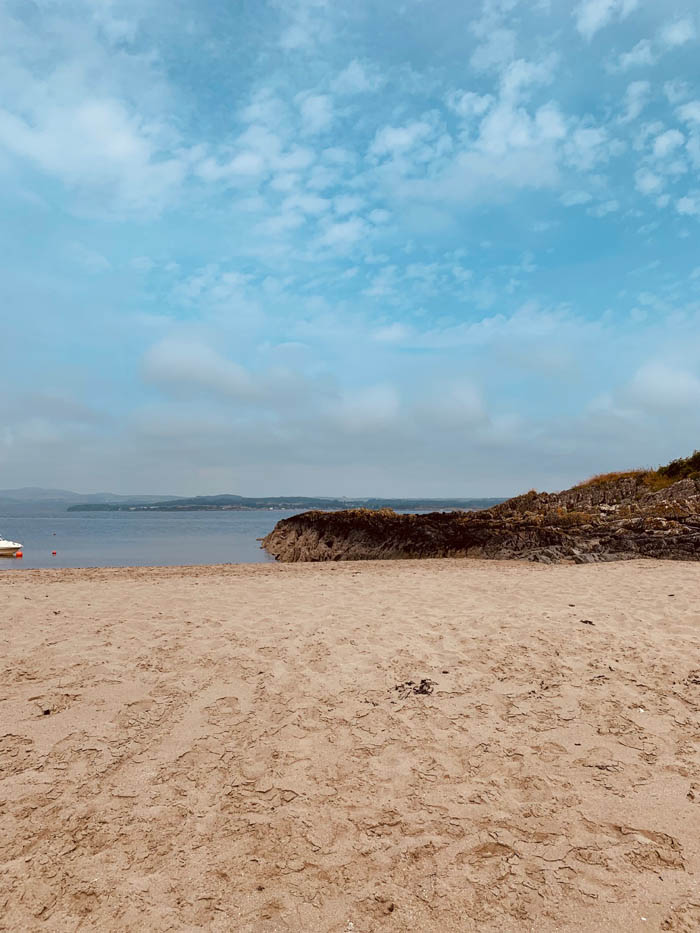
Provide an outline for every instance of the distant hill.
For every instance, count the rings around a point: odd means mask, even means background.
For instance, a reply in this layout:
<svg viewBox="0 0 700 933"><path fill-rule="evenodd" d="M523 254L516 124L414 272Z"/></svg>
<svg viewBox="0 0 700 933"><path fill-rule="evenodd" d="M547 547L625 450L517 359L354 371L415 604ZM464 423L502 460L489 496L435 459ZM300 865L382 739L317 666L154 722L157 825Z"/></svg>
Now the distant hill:
<svg viewBox="0 0 700 933"><path fill-rule="evenodd" d="M189 511L290 509L291 510L309 509L336 510L354 508L378 509L387 507L399 510L430 510L459 509L470 510L487 508L505 501L501 498L475 499L384 499L375 498L359 499L287 496L254 498L235 495L216 495L185 498L173 498L147 502L134 499L106 502L85 501L68 506L68 511Z"/></svg>
<svg viewBox="0 0 700 933"><path fill-rule="evenodd" d="M262 497L246 497L230 494L188 497L156 495L123 495L108 493L83 494L68 490L32 486L0 490L0 512L7 514L19 514L27 511L66 510L71 512L82 511L218 511L287 509L292 510L337 510L353 508L379 509L389 507L397 510L436 511L449 509L470 510L485 509L503 502L503 498L485 498L399 499L284 496Z"/></svg>
<svg viewBox="0 0 700 933"><path fill-rule="evenodd" d="M142 496L122 496L110 493L81 494L67 490L38 487L23 487L19 488L0 490L0 514L11 516L62 512L75 503L116 503L123 501L142 504L156 501L163 502L170 498L162 495Z"/></svg>
<svg viewBox="0 0 700 933"><path fill-rule="evenodd" d="M14 502L19 501L30 501L35 502L49 500L68 500L77 498L78 494L66 490L54 489L50 489L39 487L20 487L22 488L0 490L0 500L8 499Z"/></svg>
<svg viewBox="0 0 700 933"><path fill-rule="evenodd" d="M7 500L14 502L87 502L114 503L124 501L143 503L150 502L162 502L176 497L161 495L121 495L104 492L91 494L79 493L67 490L31 486L19 488L0 490L0 501Z"/></svg>

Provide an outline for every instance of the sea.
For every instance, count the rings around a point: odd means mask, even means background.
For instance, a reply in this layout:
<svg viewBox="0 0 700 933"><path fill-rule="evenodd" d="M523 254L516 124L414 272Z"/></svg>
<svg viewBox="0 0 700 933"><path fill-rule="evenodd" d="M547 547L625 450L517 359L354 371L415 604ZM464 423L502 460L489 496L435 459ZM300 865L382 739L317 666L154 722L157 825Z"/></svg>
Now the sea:
<svg viewBox="0 0 700 933"><path fill-rule="evenodd" d="M9 510L0 503L0 537L22 543L23 558L0 558L0 572L24 569L138 566L168 566L275 562L261 546L261 539L273 529L277 522L303 511L268 509L241 511L67 511L66 505L14 504ZM395 510L404 513L410 510Z"/></svg>
<svg viewBox="0 0 700 933"><path fill-rule="evenodd" d="M67 512L65 508L39 510L34 506L25 513L3 514L0 506L0 537L23 543L23 558L0 558L0 572L32 568L59 568L121 566L165 566L264 562L273 560L261 547L259 539L271 531L277 522L296 513L289 510L159 512L138 511L92 512Z"/></svg>

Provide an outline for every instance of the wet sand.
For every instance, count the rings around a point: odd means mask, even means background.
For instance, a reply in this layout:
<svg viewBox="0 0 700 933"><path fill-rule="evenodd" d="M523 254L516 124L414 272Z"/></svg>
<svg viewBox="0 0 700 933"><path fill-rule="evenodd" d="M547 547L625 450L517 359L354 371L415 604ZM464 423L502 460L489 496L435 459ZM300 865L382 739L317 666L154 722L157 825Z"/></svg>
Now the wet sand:
<svg viewBox="0 0 700 933"><path fill-rule="evenodd" d="M0 930L354 931L698 931L700 915L700 565L657 561L545 567L522 563L440 560L306 565L27 571L0 574Z"/></svg>

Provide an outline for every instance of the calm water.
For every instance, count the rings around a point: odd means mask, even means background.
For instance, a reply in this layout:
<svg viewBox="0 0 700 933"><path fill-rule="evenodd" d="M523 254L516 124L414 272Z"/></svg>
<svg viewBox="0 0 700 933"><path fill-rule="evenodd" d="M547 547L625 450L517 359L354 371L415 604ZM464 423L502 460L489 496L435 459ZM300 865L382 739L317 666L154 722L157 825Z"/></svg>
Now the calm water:
<svg viewBox="0 0 700 933"><path fill-rule="evenodd" d="M173 565L264 562L271 560L256 539L268 533L279 520L296 513L290 511L160 513L140 512L81 512L49 511L33 514L5 515L0 512L0 536L23 544L24 557L20 559L0 559L0 571L26 568Z"/></svg>

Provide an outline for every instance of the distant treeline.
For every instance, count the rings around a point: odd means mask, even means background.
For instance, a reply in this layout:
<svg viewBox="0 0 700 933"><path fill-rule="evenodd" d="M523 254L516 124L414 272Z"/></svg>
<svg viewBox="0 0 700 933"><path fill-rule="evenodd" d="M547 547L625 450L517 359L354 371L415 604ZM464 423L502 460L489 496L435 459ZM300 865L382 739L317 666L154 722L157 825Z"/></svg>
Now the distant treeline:
<svg viewBox="0 0 700 933"><path fill-rule="evenodd" d="M152 511L251 510L287 509L294 510L333 510L359 508L375 509L388 508L396 510L441 510L450 509L475 510L488 508L505 500L498 498L458 499L349 499L298 497L273 497L249 498L232 495L217 495L175 499L147 504L134 502L74 504L68 507L67 511Z"/></svg>

